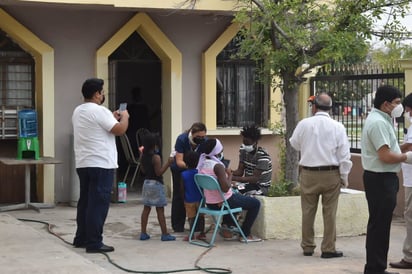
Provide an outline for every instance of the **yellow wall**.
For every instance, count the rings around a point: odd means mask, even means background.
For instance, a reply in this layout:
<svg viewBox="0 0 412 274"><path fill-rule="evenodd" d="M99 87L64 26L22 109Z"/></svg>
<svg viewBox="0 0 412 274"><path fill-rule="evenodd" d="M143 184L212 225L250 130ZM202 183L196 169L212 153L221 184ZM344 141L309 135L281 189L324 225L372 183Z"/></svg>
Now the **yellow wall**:
<svg viewBox="0 0 412 274"><path fill-rule="evenodd" d="M24 2L45 3L68 4L96 5L111 6L121 8L140 8L163 9L181 9L213 11L233 11L236 7L237 1L223 0L200 0L196 1L196 5L194 7L189 4L185 4L186 0L74 0L70 1L56 0L21 0L16 2Z"/></svg>
<svg viewBox="0 0 412 274"><path fill-rule="evenodd" d="M26 28L5 12L4 10L0 9L0 28L6 32L19 46L32 55L35 60L35 106L38 114L40 146L40 156L49 156L53 157L55 152L54 131L54 52L52 48L41 40ZM38 166L38 175L37 180L38 186L37 193L41 201L48 203L54 203L54 165Z"/></svg>
<svg viewBox="0 0 412 274"><path fill-rule="evenodd" d="M109 86L108 63L109 56L135 31L140 35L159 58L162 64L162 97L162 129L163 151L170 152L177 136L181 133L182 125L182 57L180 52L166 36L150 18L146 13L139 13L134 16L109 39L102 47L97 50L96 57L96 73L97 77L104 79L107 87ZM165 182L167 186L170 186L169 180L165 175ZM163 155L165 159L169 156L169 152L167 155Z"/></svg>
<svg viewBox="0 0 412 274"><path fill-rule="evenodd" d="M218 38L202 55L202 72L203 76L202 81L202 119L210 131L217 130L217 111L216 98L217 94L216 85L216 57L236 35L239 31L241 26L236 23L232 23ZM270 101L272 105L282 102L282 95L280 90L270 91ZM272 107L270 113L270 121L273 123L280 121L281 117L280 113L276 112L273 107ZM227 131L226 129L222 129L223 131Z"/></svg>

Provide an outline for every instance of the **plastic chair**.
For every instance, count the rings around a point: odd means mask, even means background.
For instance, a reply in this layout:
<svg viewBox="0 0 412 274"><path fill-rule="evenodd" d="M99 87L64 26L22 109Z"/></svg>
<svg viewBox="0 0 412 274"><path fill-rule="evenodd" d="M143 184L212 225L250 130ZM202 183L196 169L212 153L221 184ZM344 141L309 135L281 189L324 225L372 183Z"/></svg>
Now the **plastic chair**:
<svg viewBox="0 0 412 274"><path fill-rule="evenodd" d="M125 175L122 182L126 182L127 177L129 173L131 167L134 167L135 169L130 186L132 187L134 183L137 174L140 168L140 161L135 158L130 142L126 134L119 136L124 154L127 161L128 165Z"/></svg>
<svg viewBox="0 0 412 274"><path fill-rule="evenodd" d="M242 236L247 244L247 239L242 230L234 214L242 211L242 207L232 208L225 199L224 194L221 189L218 181L213 177L209 175L201 174L196 174L194 178L195 182L201 193L202 197L199 208L196 215L189 237L189 241L190 243L206 247L210 247L214 245L215 240L217 232L221 227L222 216L229 214L233 220L236 227L236 231ZM197 222L200 214L211 215L214 221L214 230L210 242L206 242L194 239L194 235ZM217 190L220 194L223 201L221 206L219 210L210 209L206 206L205 197L203 193L204 190Z"/></svg>

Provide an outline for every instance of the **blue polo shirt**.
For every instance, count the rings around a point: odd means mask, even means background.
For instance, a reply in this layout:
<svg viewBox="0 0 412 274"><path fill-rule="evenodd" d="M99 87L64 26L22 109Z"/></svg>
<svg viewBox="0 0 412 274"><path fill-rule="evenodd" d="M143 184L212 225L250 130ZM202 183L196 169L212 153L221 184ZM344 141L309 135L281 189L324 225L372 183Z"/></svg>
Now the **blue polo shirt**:
<svg viewBox="0 0 412 274"><path fill-rule="evenodd" d="M362 165L365 170L376 172L399 172L401 168L401 163L390 164L380 161L377 152L383 145L388 145L389 149L394 153L400 154L401 152L398 142L392 118L388 114L377 109L373 108L366 120L362 131L361 146L361 153Z"/></svg>
<svg viewBox="0 0 412 274"><path fill-rule="evenodd" d="M204 143L196 146L193 150L189 140L189 134L188 132L184 132L177 137L174 148L176 152L184 154L185 153L192 150L197 152L200 154L199 155L204 152ZM179 171L185 170L180 168L176 165L176 161L174 161L170 167L172 170L177 171L181 170Z"/></svg>

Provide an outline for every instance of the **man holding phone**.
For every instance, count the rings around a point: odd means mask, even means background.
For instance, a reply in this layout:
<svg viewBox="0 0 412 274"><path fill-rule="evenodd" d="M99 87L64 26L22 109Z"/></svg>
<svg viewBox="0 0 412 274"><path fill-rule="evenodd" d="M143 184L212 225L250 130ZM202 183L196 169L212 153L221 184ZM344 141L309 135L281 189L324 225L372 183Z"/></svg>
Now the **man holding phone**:
<svg viewBox="0 0 412 274"><path fill-rule="evenodd" d="M111 197L111 191L115 173L115 169L118 168L117 153L115 137L125 134L128 127L129 113L125 110L112 112L102 105L105 99L103 87L104 82L102 79L92 78L84 82L82 88L82 92L84 99L84 103L76 107L73 113L72 119L74 135L74 145L76 169L80 182L80 195L77 207L77 229L73 244L75 247L86 248L87 253L109 252L114 251L113 247L104 244L102 235L104 223L108 213Z"/></svg>

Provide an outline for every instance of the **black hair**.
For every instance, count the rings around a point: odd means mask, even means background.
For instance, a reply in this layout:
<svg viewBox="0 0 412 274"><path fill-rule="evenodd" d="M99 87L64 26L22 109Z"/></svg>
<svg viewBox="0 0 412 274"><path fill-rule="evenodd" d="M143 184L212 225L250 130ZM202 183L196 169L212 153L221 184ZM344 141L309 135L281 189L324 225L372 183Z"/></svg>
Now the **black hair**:
<svg viewBox="0 0 412 274"><path fill-rule="evenodd" d="M403 105L404 107L408 107L412 108L412 93L409 94L405 97L403 101Z"/></svg>
<svg viewBox="0 0 412 274"><path fill-rule="evenodd" d="M190 150L185 153L183 159L186 164L188 168L192 169L196 168L199 160L199 154L197 152L193 151Z"/></svg>
<svg viewBox="0 0 412 274"><path fill-rule="evenodd" d="M207 139L204 143L204 153L209 154L215 147L217 142L215 138L211 138Z"/></svg>
<svg viewBox="0 0 412 274"><path fill-rule="evenodd" d="M261 130L255 125L249 125L251 126L246 126L242 128L241 134L244 138L248 138L256 142L256 141L260 140L261 136Z"/></svg>
<svg viewBox="0 0 412 274"><path fill-rule="evenodd" d="M398 88L388 85L383 85L378 88L375 95L374 102L374 107L379 110L381 106L385 101L390 102L397 98L401 98L402 96Z"/></svg>
<svg viewBox="0 0 412 274"><path fill-rule="evenodd" d="M199 132L204 131L206 132L207 130L206 125L200 122L195 122L197 123L193 123L189 130L187 131L190 132L193 134Z"/></svg>
<svg viewBox="0 0 412 274"><path fill-rule="evenodd" d="M103 79L95 78L90 78L85 81L82 86L82 93L84 98L87 99L91 99L96 92L101 92L103 89L104 81Z"/></svg>
<svg viewBox="0 0 412 274"><path fill-rule="evenodd" d="M155 133L146 133L142 138L142 144L144 147L143 154L151 152L155 149L156 145L159 146L160 144L160 138L159 134Z"/></svg>

